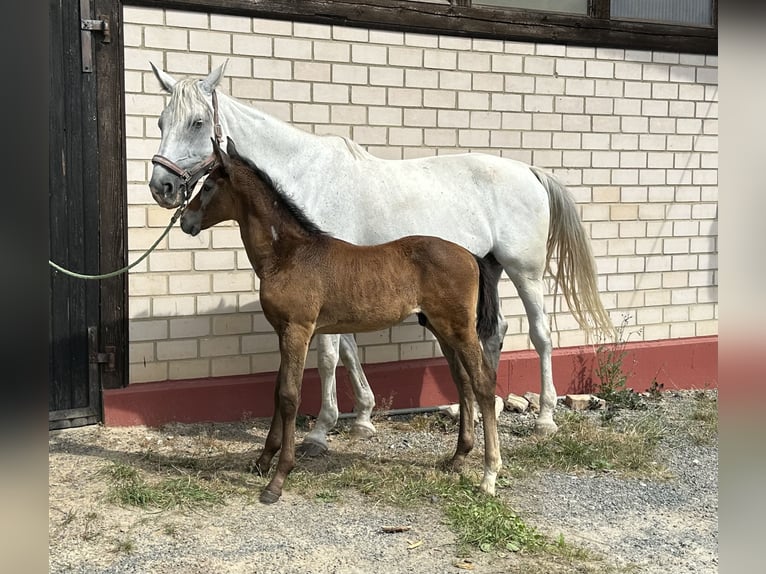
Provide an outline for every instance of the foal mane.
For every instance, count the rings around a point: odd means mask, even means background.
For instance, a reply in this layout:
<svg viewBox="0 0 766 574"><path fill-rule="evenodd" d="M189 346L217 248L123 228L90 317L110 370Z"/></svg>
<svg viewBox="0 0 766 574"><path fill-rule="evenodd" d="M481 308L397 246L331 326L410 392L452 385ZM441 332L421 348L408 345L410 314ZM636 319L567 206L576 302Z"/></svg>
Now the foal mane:
<svg viewBox="0 0 766 574"><path fill-rule="evenodd" d="M313 237L328 237L331 235L318 227L288 195L286 195L279 185L274 182L270 176L258 167L255 163L248 159L238 155L235 159L239 161L255 174L263 183L266 188L271 191L272 195L277 202L296 222L307 234Z"/></svg>

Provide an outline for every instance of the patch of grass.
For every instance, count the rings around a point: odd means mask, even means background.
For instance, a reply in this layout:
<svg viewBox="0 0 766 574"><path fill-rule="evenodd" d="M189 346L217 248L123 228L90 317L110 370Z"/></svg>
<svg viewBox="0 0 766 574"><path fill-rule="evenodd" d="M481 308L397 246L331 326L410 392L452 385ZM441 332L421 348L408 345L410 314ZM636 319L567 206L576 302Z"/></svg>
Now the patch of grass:
<svg viewBox="0 0 766 574"><path fill-rule="evenodd" d="M117 538L115 542L112 552L117 553L131 553L135 551L135 543L132 539L128 538Z"/></svg>
<svg viewBox="0 0 766 574"><path fill-rule="evenodd" d="M700 391L695 394L695 400L693 409L689 416L690 421L689 430L690 437L695 444L700 445L708 445L712 443L714 438L718 432L718 412L717 401L715 397Z"/></svg>
<svg viewBox="0 0 766 574"><path fill-rule="evenodd" d="M632 410L646 409L645 401L627 385L628 379L633 374L633 370L627 370L626 363L628 358L627 343L631 335L641 333L641 329L625 334L632 316L624 314L620 325L615 328L615 340L609 343L603 342L596 347L596 363L594 371L599 380L596 394L607 402L607 408L602 415L607 420L612 419L620 408Z"/></svg>
<svg viewBox="0 0 766 574"><path fill-rule="evenodd" d="M458 427L458 423L444 414L439 412L425 413L412 416L409 420L398 423L393 426L394 429L402 428L402 429L433 433L450 434L457 432Z"/></svg>
<svg viewBox="0 0 766 574"><path fill-rule="evenodd" d="M177 477L167 477L153 483L149 482L141 476L137 469L124 463L114 462L109 466L105 468L104 472L111 482L109 496L111 501L130 506L163 508L201 506L224 503L224 497L222 493L210 487L195 477L188 475Z"/></svg>
<svg viewBox="0 0 766 574"><path fill-rule="evenodd" d="M448 474L434 467L410 465L399 463L376 464L370 461L359 461L345 468L321 474L296 469L291 475L290 488L304 492L319 489L316 495L321 494L323 498L334 492L333 499L337 499L340 489L353 488L377 502L408 508L419 505L438 504L444 512L461 545L483 549L522 550L541 545L544 539L531 527L526 525L519 516L498 498L487 496L476 488L476 477L467 477Z"/></svg>
<svg viewBox="0 0 766 574"><path fill-rule="evenodd" d="M654 460L656 446L665 432L658 418L650 415L643 417L621 429L600 425L595 418L567 411L559 422L559 431L552 436L533 440L509 450L504 456L505 460L513 461L514 467L522 472L543 469L558 469L563 471L584 470L615 470L631 474L652 475L661 474L663 470Z"/></svg>

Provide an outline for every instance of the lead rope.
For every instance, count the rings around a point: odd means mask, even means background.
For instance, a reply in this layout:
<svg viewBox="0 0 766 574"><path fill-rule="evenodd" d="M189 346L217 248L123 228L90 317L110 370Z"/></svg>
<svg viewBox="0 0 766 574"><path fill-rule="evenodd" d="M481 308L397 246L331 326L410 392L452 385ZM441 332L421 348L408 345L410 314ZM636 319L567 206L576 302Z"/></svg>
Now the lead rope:
<svg viewBox="0 0 766 574"><path fill-rule="evenodd" d="M50 266L56 270L69 276L76 278L88 280L99 280L114 277L126 272L137 265L142 261L154 250L175 224L178 219L186 209L187 203L185 199L183 206L179 207L172 217L161 236L151 245L151 247L136 260L123 268L108 273L93 275L78 273L64 268L50 260L48 260Z"/></svg>
<svg viewBox="0 0 766 574"><path fill-rule="evenodd" d="M126 272L137 265L147 257L157 246L168 233L185 210L192 195L198 179L191 181L199 172L208 174L214 162L204 161L196 167L194 173L182 170L173 163L160 156L154 156L152 159L153 163L160 163L184 179L184 183L186 187L184 201L175 213L162 234L146 252L140 256L137 260L122 268L108 273L92 275L79 273L68 270L50 260L49 265L58 271L72 277L87 280L99 280L114 277ZM214 89L212 92L214 135L220 145L222 139L222 129L219 118L217 94Z"/></svg>

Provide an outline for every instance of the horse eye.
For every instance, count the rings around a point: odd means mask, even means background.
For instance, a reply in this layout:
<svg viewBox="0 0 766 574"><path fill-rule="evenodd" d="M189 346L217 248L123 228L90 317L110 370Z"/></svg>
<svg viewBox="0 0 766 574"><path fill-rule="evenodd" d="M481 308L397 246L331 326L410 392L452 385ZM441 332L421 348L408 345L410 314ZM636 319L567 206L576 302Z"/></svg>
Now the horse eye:
<svg viewBox="0 0 766 574"><path fill-rule="evenodd" d="M200 119L198 119L193 122L193 127L196 129L198 129L202 127L204 123L204 120Z"/></svg>

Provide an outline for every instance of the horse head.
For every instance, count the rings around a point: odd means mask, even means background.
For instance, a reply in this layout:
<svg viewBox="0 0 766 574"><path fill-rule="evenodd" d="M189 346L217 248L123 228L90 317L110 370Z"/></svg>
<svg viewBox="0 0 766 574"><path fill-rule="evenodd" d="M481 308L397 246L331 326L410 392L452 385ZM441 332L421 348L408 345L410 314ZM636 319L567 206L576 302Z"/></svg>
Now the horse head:
<svg viewBox="0 0 766 574"><path fill-rule="evenodd" d="M189 235L196 236L203 230L224 221L237 218L236 205L230 188L229 173L232 168L231 157L239 158L233 142L229 138L228 145L228 153L223 151L215 138L211 138L215 163L213 169L207 177L199 192L192 198L182 216L180 223L182 230Z"/></svg>
<svg viewBox="0 0 766 574"><path fill-rule="evenodd" d="M182 204L198 179L206 174L211 164L212 152L210 137L215 130L213 93L222 78L226 61L203 79L178 81L162 70L151 64L153 70L163 89L171 95L169 102L161 114L158 123L161 133L160 148L152 160L154 165L149 185L153 197L160 206L167 208L176 208Z"/></svg>

